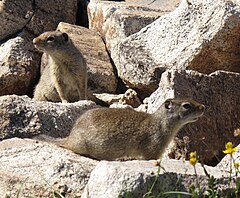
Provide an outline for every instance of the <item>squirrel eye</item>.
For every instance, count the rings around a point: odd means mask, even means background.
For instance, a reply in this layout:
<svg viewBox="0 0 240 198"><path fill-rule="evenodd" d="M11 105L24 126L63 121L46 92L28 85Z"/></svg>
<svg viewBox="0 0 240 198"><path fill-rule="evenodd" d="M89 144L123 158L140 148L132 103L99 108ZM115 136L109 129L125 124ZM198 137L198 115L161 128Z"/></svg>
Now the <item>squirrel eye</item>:
<svg viewBox="0 0 240 198"><path fill-rule="evenodd" d="M185 109L189 109L193 106L190 105L192 104L186 103L182 105Z"/></svg>
<svg viewBox="0 0 240 198"><path fill-rule="evenodd" d="M47 42L51 42L54 41L54 37L50 36L47 38Z"/></svg>

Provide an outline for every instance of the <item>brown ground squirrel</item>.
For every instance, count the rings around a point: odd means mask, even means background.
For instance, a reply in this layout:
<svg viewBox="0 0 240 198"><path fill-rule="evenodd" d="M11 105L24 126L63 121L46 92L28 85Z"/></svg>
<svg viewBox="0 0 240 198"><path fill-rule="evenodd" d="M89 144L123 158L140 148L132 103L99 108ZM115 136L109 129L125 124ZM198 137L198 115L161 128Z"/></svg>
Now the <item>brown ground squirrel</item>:
<svg viewBox="0 0 240 198"><path fill-rule="evenodd" d="M136 111L132 109L112 108L100 108L89 110L83 114L78 118L71 131L69 137L56 141L58 145L69 149L78 154L100 160L136 159L144 159L148 160L153 159L159 159L167 147L170 142L181 128L188 123L195 122L201 115L202 117L205 108L204 105L198 103L190 99L168 99L161 105L155 113L151 114Z"/></svg>
<svg viewBox="0 0 240 198"><path fill-rule="evenodd" d="M44 72L49 72L51 79L47 79L44 73L40 79L40 81L36 87L34 93L34 98L37 100L47 100L47 96L49 91L49 86L52 90L56 89L59 96L62 102L75 101L71 97L75 91L77 92L80 100L86 99L87 85L87 67L85 59L79 51L74 45L68 35L59 31L50 31L42 34L33 40L34 46L39 50L48 54L49 56L49 63Z"/></svg>

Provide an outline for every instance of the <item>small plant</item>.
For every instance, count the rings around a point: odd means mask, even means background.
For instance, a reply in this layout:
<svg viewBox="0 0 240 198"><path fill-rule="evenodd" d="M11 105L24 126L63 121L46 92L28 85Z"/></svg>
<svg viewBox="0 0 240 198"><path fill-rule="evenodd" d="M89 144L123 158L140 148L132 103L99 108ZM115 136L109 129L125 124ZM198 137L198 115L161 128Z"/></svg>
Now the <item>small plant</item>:
<svg viewBox="0 0 240 198"><path fill-rule="evenodd" d="M206 194L208 198L215 198L219 197L218 186L217 187L217 182L216 178L215 178L212 176L211 175L208 179L208 187L206 191Z"/></svg>
<svg viewBox="0 0 240 198"><path fill-rule="evenodd" d="M225 150L222 152L230 156L230 165L229 174L228 187L227 194L226 198L230 197L234 197L239 198L240 190L240 179L238 178L239 170L239 163L235 161L233 157L233 154L237 149L238 148L233 146L232 142L227 142L225 146ZM204 197L211 198L215 198L222 197L218 186L216 178L215 178L209 174L203 164L201 164L205 173L205 174L208 178L208 185L206 190L204 193ZM191 152L190 155L190 163L194 168L194 170L196 178L196 185L192 185L190 188L190 194L191 192L193 198L195 198L202 197L201 192L202 191L199 183L199 179L196 170L196 166L195 166L198 161L196 152ZM235 169L235 177L233 177L233 166ZM234 185L235 182L235 187Z"/></svg>
<svg viewBox="0 0 240 198"><path fill-rule="evenodd" d="M195 152L191 152L190 155L189 163L193 166L194 170L194 172L196 179L196 185L194 185L194 184L190 186L189 192L191 193L193 198L197 198L201 191L199 181L198 175L196 169L196 163L198 162L196 150Z"/></svg>
<svg viewBox="0 0 240 198"><path fill-rule="evenodd" d="M143 198L154 198L154 196L152 194L153 189L155 185L160 174L160 168L161 170L160 161L157 161L155 165L158 166L158 170L156 176L152 185L147 193L143 195Z"/></svg>
<svg viewBox="0 0 240 198"><path fill-rule="evenodd" d="M161 192L157 195L155 197L152 193L153 189L154 188L159 177L161 168L165 171L166 170L162 167L161 166L161 162L162 161L158 160L157 161L155 164L155 166L158 166L158 170L155 178L153 183L148 192L143 195L143 198L162 198L169 197L169 195L177 195L178 198L181 198L181 195L185 196L183 197L189 196L187 197L192 197L192 194L188 193L188 192L172 191L165 192ZM177 183L179 182L179 178L178 177Z"/></svg>
<svg viewBox="0 0 240 198"><path fill-rule="evenodd" d="M238 147L233 147L233 146L232 142L227 142L225 146L225 150L223 151L225 154L230 156L230 165L229 172L228 189L227 196L230 197L234 197L238 198L240 195L240 179L238 178L239 170L239 162L236 162L233 156L233 153L236 152L237 148ZM233 167L235 170L235 175L233 178Z"/></svg>
<svg viewBox="0 0 240 198"><path fill-rule="evenodd" d="M229 188L231 187L232 177L232 173L233 169L232 166L234 162L233 155L233 154L236 150L238 148L234 147L233 146L232 142L227 142L225 146L226 149L222 152L228 155L230 155L230 164L229 179Z"/></svg>

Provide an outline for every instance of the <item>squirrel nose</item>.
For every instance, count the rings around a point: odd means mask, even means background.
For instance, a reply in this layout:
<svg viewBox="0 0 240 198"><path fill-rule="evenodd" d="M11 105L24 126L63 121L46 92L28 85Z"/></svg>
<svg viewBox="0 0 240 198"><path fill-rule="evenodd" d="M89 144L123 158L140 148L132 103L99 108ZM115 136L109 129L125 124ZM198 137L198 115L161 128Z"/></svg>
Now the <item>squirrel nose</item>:
<svg viewBox="0 0 240 198"><path fill-rule="evenodd" d="M38 40L39 39L35 38L33 40L33 44L36 44Z"/></svg>
<svg viewBox="0 0 240 198"><path fill-rule="evenodd" d="M202 112L203 111L205 110L205 106L204 105L200 105L199 108Z"/></svg>

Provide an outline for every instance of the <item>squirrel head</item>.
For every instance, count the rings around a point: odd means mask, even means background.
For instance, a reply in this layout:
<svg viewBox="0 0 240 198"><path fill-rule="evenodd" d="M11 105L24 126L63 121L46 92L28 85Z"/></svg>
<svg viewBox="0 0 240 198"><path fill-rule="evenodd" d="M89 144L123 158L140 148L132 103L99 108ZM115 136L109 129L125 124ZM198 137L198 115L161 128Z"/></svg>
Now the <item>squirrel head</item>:
<svg viewBox="0 0 240 198"><path fill-rule="evenodd" d="M70 39L67 33L65 33L58 31L48 31L50 32L46 32L33 39L33 43L35 47L36 48L40 51L50 54L57 50L65 49L65 46L67 46Z"/></svg>
<svg viewBox="0 0 240 198"><path fill-rule="evenodd" d="M182 126L188 123L194 122L198 120L198 118L202 116L204 112L205 108L205 106L191 99L180 99L174 98L176 99L168 99L162 104L157 112L163 112L165 115L165 119L169 121L170 124L175 124L175 123Z"/></svg>

